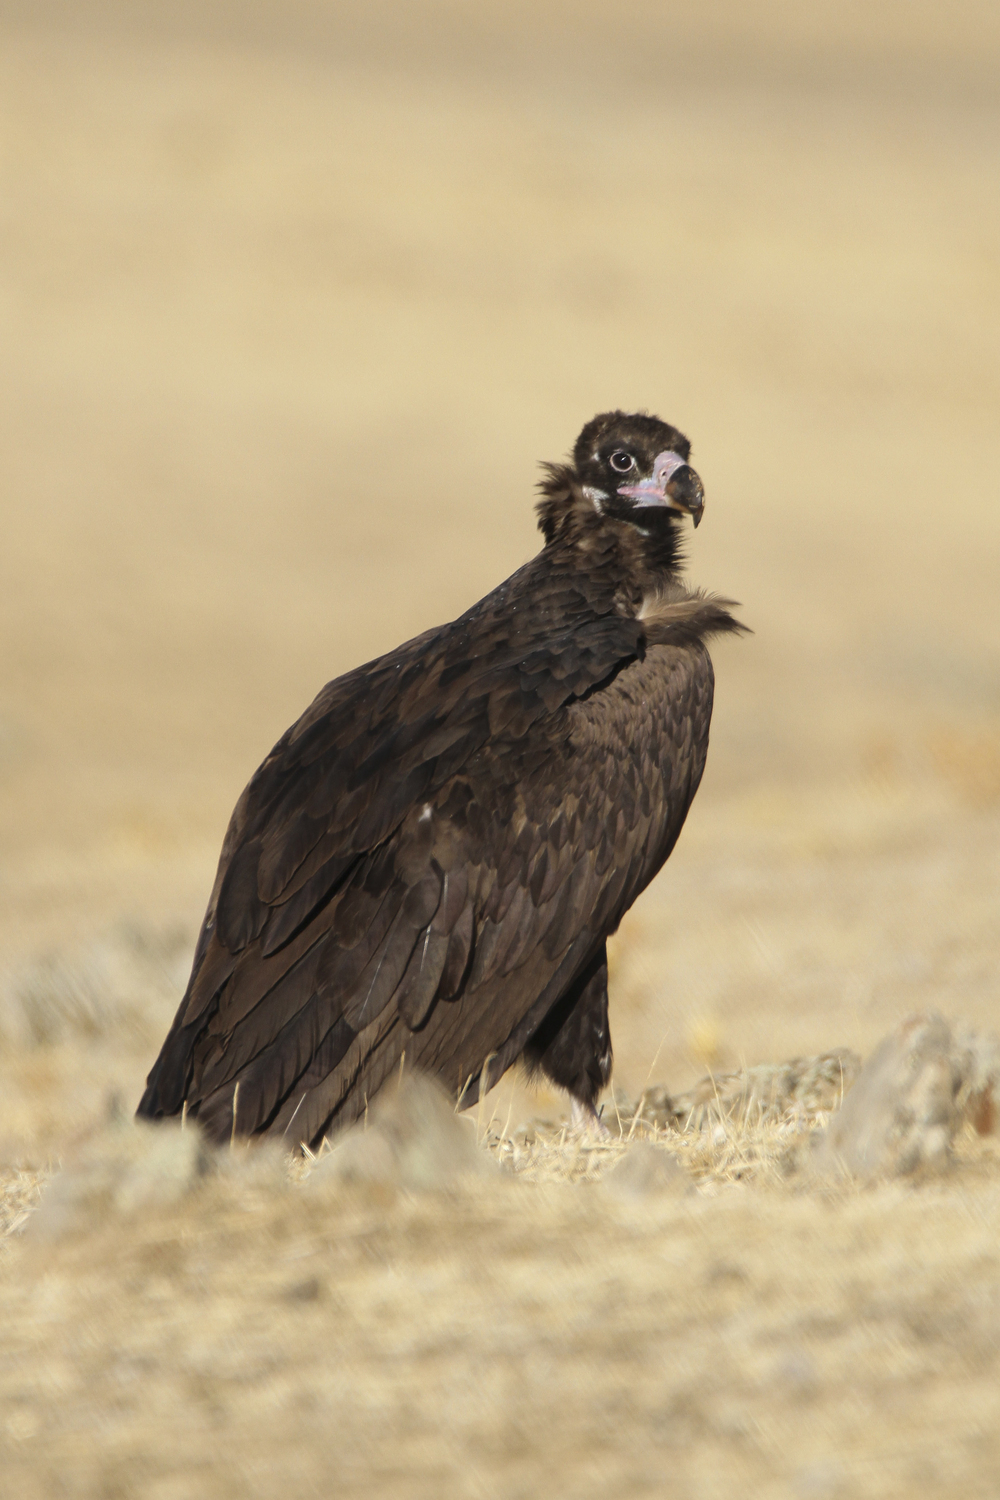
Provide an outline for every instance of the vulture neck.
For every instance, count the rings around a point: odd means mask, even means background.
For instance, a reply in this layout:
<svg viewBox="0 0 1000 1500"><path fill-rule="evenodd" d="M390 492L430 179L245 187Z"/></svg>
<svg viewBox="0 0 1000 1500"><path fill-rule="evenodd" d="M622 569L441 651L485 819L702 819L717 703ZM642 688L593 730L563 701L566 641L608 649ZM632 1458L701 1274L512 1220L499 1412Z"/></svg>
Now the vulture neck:
<svg viewBox="0 0 1000 1500"><path fill-rule="evenodd" d="M684 559L678 525L668 510L651 508L640 513L641 526L633 520L601 512L585 494L571 469L553 469L541 486L543 497L538 507L539 525L547 542L542 556L551 567L584 575L607 589L617 608L632 613L650 593L660 592L677 578Z"/></svg>

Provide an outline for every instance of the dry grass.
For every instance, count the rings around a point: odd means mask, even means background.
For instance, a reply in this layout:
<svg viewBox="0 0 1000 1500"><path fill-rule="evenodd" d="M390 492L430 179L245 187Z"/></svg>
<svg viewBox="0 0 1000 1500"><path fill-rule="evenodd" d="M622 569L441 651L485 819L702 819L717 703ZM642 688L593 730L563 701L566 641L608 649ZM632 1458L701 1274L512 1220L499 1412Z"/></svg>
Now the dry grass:
<svg viewBox="0 0 1000 1500"><path fill-rule="evenodd" d="M21 1168L0 1171L0 1239L20 1231L24 1228L33 1209L37 1207L43 1188L50 1175L48 1171L33 1170Z"/></svg>
<svg viewBox="0 0 1000 1500"><path fill-rule="evenodd" d="M156 1028L164 1017L169 1017L190 965L191 935L180 926L162 930L121 922L114 929L74 948L56 948L0 975L0 1049L10 1051L104 1042L112 1038L117 1046L147 1047L158 1040Z"/></svg>
<svg viewBox="0 0 1000 1500"><path fill-rule="evenodd" d="M643 1141L670 1154L698 1185L711 1189L745 1180L778 1181L788 1176L805 1141L824 1126L857 1074L861 1060L844 1048L838 1053L706 1078L692 1090L673 1096L663 1087L649 1087L635 1103L615 1090L601 1112L608 1135L601 1137L572 1131L567 1121L533 1120L508 1133L493 1114L480 1139L502 1165L531 1182L598 1181L621 1160L634 1142Z"/></svg>

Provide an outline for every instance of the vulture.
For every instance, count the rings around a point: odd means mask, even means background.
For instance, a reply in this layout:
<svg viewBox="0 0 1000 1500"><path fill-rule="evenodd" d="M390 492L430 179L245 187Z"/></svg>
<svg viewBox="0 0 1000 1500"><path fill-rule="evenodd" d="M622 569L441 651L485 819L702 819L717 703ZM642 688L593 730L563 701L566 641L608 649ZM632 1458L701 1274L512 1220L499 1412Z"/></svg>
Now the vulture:
<svg viewBox="0 0 1000 1500"><path fill-rule="evenodd" d="M436 1077L462 1108L475 1101L518 1060L570 1094L576 1125L599 1127L595 1104L611 1073L606 940L672 851L704 771L715 681L705 639L741 629L728 601L687 588L680 578L682 517L702 518L705 496L684 435L654 416L613 411L586 423L566 464L545 464L537 512L544 543L537 555L461 616L330 682L266 757L241 796L228 826L188 985L138 1107L139 1116L195 1118L210 1140L267 1136L309 1148L364 1113L370 1100L404 1065Z"/></svg>

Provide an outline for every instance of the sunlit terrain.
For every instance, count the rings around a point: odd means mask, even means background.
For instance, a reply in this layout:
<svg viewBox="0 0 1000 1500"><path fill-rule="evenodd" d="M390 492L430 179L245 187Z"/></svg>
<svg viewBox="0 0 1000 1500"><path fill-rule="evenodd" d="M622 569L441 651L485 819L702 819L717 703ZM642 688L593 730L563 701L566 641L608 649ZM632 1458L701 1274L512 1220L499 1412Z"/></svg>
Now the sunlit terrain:
<svg viewBox="0 0 1000 1500"><path fill-rule="evenodd" d="M839 6L836 16L789 4L521 4L57 4L7 5L0 20L0 1198L0 1445L17 1494L186 1497L284 1493L489 1496L688 1494L993 1496L1000 1467L1000 1182L994 1137L964 1135L944 1176L859 1190L703 1161L683 1191L616 1198L575 1170L441 1193L352 1187L317 1195L276 1167L216 1173L170 1204L92 1209L69 1235L31 1238L39 1186L133 1105L179 997L229 811L260 758L327 679L465 608L533 552L536 463L562 457L586 419L608 406L649 408L689 434L709 504L688 550L691 579L738 601L754 635L716 646L717 698L708 772L675 855L623 924L611 958L616 1105L652 1085L679 1094L705 1075L848 1047L863 1057L910 1013L932 1009L981 1034L1000 1029L1000 440L1000 20L990 4ZM479 1137L513 1137L536 1117L557 1143L564 1102L508 1078L484 1104Z"/></svg>

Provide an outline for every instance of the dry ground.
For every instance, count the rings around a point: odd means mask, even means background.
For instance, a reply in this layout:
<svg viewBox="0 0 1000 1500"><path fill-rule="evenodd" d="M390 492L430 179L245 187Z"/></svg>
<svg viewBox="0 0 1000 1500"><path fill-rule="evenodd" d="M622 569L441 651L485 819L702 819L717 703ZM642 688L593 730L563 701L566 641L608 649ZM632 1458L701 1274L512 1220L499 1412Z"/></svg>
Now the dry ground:
<svg viewBox="0 0 1000 1500"><path fill-rule="evenodd" d="M574 1181L557 1180L587 1146L514 1147L533 1159L522 1182L505 1175L434 1191L381 1183L290 1181L278 1160L223 1156L184 1198L118 1205L92 1192L70 1225L53 1234L54 1209L9 1238L3 1260L2 1447L5 1482L17 1496L442 1495L503 1497L753 1493L778 1497L995 1495L1000 1462L1000 1250L1000 1150L964 1137L946 1179L860 1191L778 1176L775 1135L753 1129L685 1151L683 1138L649 1153L697 1158L656 1190L615 1190L616 1172L577 1170ZM737 1181L733 1148L765 1147Z"/></svg>
<svg viewBox="0 0 1000 1500"><path fill-rule="evenodd" d="M323 3L6 0L0 15L0 1158L6 1164L0 1292L0 1409L5 1485L18 1495L593 1494L984 1495L1000 1494L998 1183L993 1144L963 1141L954 1174L934 1185L820 1192L761 1173L708 1172L694 1196L618 1202L590 1183L317 1199L279 1183L210 1176L190 1198L44 1245L21 1233L41 1178L119 1097L130 1109L177 999L228 812L252 768L325 679L464 607L531 554L534 463L564 453L584 420L607 404L649 406L691 434L710 509L689 551L694 580L740 599L754 637L721 645L710 770L675 857L623 926L613 959L618 1088L686 1088L703 1072L847 1046L864 1053L905 1014L930 1006L979 1029L997 1029L1000 799L1000 450L999 22L995 4L664 4ZM487 1108L503 1126L562 1107L504 1084Z"/></svg>

